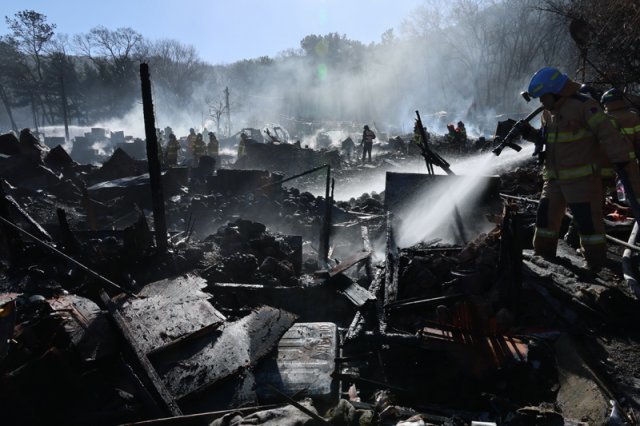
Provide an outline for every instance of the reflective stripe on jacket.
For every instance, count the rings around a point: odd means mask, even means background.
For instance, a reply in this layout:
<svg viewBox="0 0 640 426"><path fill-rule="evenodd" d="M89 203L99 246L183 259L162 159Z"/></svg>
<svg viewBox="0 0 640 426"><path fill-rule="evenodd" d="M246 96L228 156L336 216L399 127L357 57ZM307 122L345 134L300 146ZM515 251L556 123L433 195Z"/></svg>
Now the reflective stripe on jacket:
<svg viewBox="0 0 640 426"><path fill-rule="evenodd" d="M607 114L613 121L615 125L619 130L633 145L637 157L640 152L640 116L633 110L627 107L621 107L623 108L612 109L607 108Z"/></svg>
<svg viewBox="0 0 640 426"><path fill-rule="evenodd" d="M629 162L630 145L608 119L596 101L589 97L577 94L562 98L557 108L552 111L544 110L541 118L542 124L545 128L546 139L545 178L565 180L582 178L599 172L600 167L599 148L603 148L608 158L615 163Z"/></svg>

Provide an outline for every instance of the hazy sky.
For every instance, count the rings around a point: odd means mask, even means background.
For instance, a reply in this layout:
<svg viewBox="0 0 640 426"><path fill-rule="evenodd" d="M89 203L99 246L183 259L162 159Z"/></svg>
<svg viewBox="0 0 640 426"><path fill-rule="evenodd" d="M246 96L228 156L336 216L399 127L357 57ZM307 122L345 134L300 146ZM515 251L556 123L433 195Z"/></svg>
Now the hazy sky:
<svg viewBox="0 0 640 426"><path fill-rule="evenodd" d="M171 38L196 47L202 59L212 64L229 63L240 59L253 58L264 55L273 56L286 49L299 47L300 40L307 35L335 32L365 43L378 42L382 33L391 28L397 30L402 21L421 4L424 0L176 0L8 0L1 0L0 14L3 18L0 24L0 35L9 33L3 16L12 17L17 11L31 9L46 15L49 22L57 25L56 31L70 35L86 32L95 26L102 25L108 28L131 27L149 39Z"/></svg>

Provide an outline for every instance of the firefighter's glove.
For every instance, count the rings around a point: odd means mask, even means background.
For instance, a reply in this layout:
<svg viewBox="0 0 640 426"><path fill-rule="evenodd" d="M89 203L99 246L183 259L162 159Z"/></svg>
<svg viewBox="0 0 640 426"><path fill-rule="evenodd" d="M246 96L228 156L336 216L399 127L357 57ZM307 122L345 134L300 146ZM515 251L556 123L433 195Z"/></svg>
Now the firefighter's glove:
<svg viewBox="0 0 640 426"><path fill-rule="evenodd" d="M519 130L519 134L524 138L526 139L531 137L531 136L535 131L535 130L528 122L524 121L518 121L515 126Z"/></svg>

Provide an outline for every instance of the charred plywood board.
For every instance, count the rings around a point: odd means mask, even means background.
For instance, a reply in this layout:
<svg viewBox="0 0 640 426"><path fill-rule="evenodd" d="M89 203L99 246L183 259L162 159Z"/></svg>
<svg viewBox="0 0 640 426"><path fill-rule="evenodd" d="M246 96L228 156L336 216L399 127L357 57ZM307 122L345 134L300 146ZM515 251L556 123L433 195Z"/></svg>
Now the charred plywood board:
<svg viewBox="0 0 640 426"><path fill-rule="evenodd" d="M110 324L98 305L88 299L74 295L65 295L46 300L53 311L51 314L61 319L63 327L72 345L76 346L84 361L95 361L112 355L117 344L116 337Z"/></svg>
<svg viewBox="0 0 640 426"><path fill-rule="evenodd" d="M317 323L299 323L294 325L283 335L278 344L277 351L262 363L255 373L256 391L261 401L280 400L280 397L271 390L268 385L275 387L284 394L291 395L304 391L306 395L315 398L330 399L335 395L336 387L331 375L335 369L335 360L338 346L337 327L334 323L319 322Z"/></svg>
<svg viewBox="0 0 640 426"><path fill-rule="evenodd" d="M174 350L166 354L156 353L152 361L156 369L160 374L170 392L178 399L204 391L221 380L255 366L258 361L271 352L285 332L292 326L297 317L288 312L269 307L262 307L236 322L226 324L219 329L197 339L182 351Z"/></svg>
<svg viewBox="0 0 640 426"><path fill-rule="evenodd" d="M149 284L138 293L140 297L136 299L128 299L120 308L121 313L128 323L132 334L140 346L142 351L147 352L164 345L180 337L197 331L203 328L222 323L226 318L209 303L210 295L201 290L207 285L202 278L190 275L187 276L163 280Z"/></svg>

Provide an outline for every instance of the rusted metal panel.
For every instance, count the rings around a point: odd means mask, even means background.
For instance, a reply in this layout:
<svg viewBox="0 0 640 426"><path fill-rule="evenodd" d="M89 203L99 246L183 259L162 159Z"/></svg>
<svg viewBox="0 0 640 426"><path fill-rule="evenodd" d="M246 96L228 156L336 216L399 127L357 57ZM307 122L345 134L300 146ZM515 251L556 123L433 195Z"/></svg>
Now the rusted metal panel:
<svg viewBox="0 0 640 426"><path fill-rule="evenodd" d="M123 316L129 323L131 332L143 351L147 353L180 337L225 320L224 316L211 305L208 300L211 296L201 290L207 284L202 278L190 275L164 280L146 285L139 294L140 298L132 298L126 301L120 308Z"/></svg>
<svg viewBox="0 0 640 426"><path fill-rule="evenodd" d="M186 352L173 352L170 356L156 355L153 362L171 393L177 398L195 396L223 379L252 367L275 347L281 337L293 324L297 317L288 312L269 307L262 307L236 322L226 324L221 328L193 341Z"/></svg>

